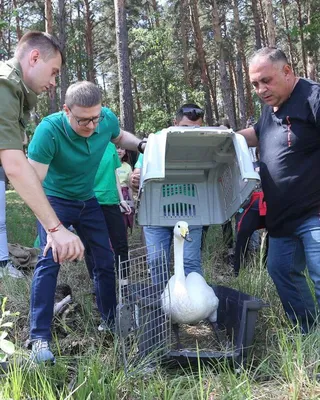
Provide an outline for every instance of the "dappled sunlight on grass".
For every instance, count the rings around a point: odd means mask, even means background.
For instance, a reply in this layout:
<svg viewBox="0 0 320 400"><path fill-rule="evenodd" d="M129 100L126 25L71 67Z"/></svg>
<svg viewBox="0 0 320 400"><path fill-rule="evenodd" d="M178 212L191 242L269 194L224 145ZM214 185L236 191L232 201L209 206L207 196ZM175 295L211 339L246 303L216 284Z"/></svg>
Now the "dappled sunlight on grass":
<svg viewBox="0 0 320 400"><path fill-rule="evenodd" d="M24 246L32 247L37 234L36 231L36 219L32 211L27 207L18 194L14 191L7 191L6 194L7 210L6 215L8 231L8 243L18 243Z"/></svg>

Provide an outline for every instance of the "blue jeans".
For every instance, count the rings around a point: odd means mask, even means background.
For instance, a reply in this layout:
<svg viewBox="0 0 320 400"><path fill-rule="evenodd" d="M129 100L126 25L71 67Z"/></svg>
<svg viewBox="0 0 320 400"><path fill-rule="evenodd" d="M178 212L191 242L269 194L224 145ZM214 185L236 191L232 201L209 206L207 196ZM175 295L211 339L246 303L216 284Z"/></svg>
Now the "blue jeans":
<svg viewBox="0 0 320 400"><path fill-rule="evenodd" d="M48 196L48 200L55 211L58 217L65 227L73 225L81 239L92 256L93 264L93 273L97 304L99 310L103 319L113 321L116 304L114 258L109 242L109 234L101 208L95 197L85 201L78 201L68 200L56 197ZM40 240L41 253L34 274L32 283L31 294L30 337L33 340L38 339L51 340L51 335L50 328L53 315L54 299L57 280L60 264L53 260L51 248L44 257L42 253L46 243L46 232L40 223L38 223L38 232Z"/></svg>
<svg viewBox="0 0 320 400"><path fill-rule="evenodd" d="M313 323L316 316L316 307L304 274L305 268L307 267L309 275L315 286L315 293L318 305L320 305L320 221L319 216L312 216L306 220L295 230L291 236L277 238L273 237L269 237L268 267L268 271L276 286L277 290L285 311L288 316L295 325L299 322L303 330L307 332Z"/></svg>
<svg viewBox="0 0 320 400"><path fill-rule="evenodd" d="M173 227L147 226L143 227L143 228L148 254L148 264L150 269L152 281L155 284L159 284L168 281L170 258L170 249L173 237ZM187 275L191 272L199 272L202 276L201 259L201 248L202 226L189 226L189 236L193 240L189 242L185 241L184 246L184 264L185 274ZM166 259L167 269L163 271L163 263L158 252L163 248Z"/></svg>

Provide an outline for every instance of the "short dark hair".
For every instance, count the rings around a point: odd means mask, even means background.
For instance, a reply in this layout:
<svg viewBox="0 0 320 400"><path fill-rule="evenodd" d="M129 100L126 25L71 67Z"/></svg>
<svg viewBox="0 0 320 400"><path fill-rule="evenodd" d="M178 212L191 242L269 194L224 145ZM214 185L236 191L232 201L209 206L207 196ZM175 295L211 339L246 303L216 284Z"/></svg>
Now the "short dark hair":
<svg viewBox="0 0 320 400"><path fill-rule="evenodd" d="M37 48L40 52L43 59L46 61L53 57L58 53L61 55L62 63L63 65L66 61L59 43L57 39L51 35L47 33L38 31L30 31L25 33L19 41L15 51L15 56L18 60L22 58L26 52L26 51Z"/></svg>
<svg viewBox="0 0 320 400"><path fill-rule="evenodd" d="M74 105L81 107L92 107L101 104L102 99L100 90L97 85L89 81L79 81L69 86L66 92L65 99L65 103L70 110Z"/></svg>
<svg viewBox="0 0 320 400"><path fill-rule="evenodd" d="M187 103L185 104L184 104L177 110L175 118L178 123L181 121L184 116L185 116L191 121L196 121L200 118L204 118L204 110L196 104L194 103ZM199 110L199 113L195 111L193 113L192 110ZM184 110L187 110L190 109L190 112L185 113L187 112Z"/></svg>
<svg viewBox="0 0 320 400"><path fill-rule="evenodd" d="M255 58L260 57L266 57L273 63L279 62L283 62L285 64L289 64L286 54L280 49L275 47L264 47L260 49L253 53L249 60L249 65Z"/></svg>

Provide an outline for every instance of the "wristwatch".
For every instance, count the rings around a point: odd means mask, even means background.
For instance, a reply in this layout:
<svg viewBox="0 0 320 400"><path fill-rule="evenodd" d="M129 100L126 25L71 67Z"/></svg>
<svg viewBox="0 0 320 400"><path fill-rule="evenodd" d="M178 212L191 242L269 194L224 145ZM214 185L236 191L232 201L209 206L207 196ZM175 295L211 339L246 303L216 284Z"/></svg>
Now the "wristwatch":
<svg viewBox="0 0 320 400"><path fill-rule="evenodd" d="M143 141L140 141L137 147L138 151L143 154L144 153L144 149L142 149L142 145L148 142L145 140L141 140Z"/></svg>

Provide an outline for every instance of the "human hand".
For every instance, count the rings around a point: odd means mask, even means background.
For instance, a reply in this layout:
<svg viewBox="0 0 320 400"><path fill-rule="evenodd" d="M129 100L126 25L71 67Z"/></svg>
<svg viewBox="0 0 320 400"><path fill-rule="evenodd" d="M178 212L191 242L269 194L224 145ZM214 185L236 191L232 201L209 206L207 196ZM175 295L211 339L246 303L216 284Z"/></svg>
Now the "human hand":
<svg viewBox="0 0 320 400"><path fill-rule="evenodd" d="M84 253L84 247L79 237L71 232L62 225L61 225L57 231L47 233L47 243L44 250L43 255L45 256L50 247L52 250L53 258L55 262L59 262L60 263L66 260L70 261L83 259Z"/></svg>
<svg viewBox="0 0 320 400"><path fill-rule="evenodd" d="M129 183L132 188L134 191L138 191L140 183L140 171L138 172L133 172L130 177L130 181Z"/></svg>
<svg viewBox="0 0 320 400"><path fill-rule="evenodd" d="M124 210L125 215L130 215L132 211L131 207L129 205L126 200L122 200L120 203L120 207Z"/></svg>

